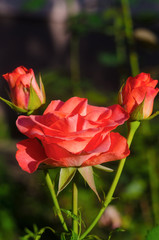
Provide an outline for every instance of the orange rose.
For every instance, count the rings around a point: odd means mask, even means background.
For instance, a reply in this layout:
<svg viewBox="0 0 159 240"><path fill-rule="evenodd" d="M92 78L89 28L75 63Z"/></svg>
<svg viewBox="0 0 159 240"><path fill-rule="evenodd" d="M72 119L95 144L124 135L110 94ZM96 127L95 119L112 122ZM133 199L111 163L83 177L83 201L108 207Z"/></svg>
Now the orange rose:
<svg viewBox="0 0 159 240"><path fill-rule="evenodd" d="M117 160L124 158L129 155L129 150L126 139L116 132L110 132L114 129L125 122L129 117L129 116L120 105L114 105L107 108L93 106L88 104L85 98L73 97L65 102L59 100L51 102L42 116L38 115L23 116L19 116L17 120L17 126L19 130L29 138L18 143L17 146L18 150L16 156L18 162L22 169L31 173L37 169L40 163L44 163L56 167L70 167L91 166L100 164L105 162Z"/></svg>

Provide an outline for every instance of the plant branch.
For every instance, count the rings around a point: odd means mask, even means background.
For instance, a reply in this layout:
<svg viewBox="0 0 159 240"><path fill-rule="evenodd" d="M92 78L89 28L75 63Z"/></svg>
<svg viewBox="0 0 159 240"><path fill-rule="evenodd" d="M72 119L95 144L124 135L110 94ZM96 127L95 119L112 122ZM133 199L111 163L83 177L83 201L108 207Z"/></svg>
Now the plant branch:
<svg viewBox="0 0 159 240"><path fill-rule="evenodd" d="M73 182L72 191L72 211L75 216L77 216L78 216L78 189L76 184L74 180ZM72 222L72 226L73 230L77 235L78 233L78 220L76 217L74 218L73 218Z"/></svg>
<svg viewBox="0 0 159 240"><path fill-rule="evenodd" d="M56 209L57 214L63 227L65 231L68 231L68 229L62 214L58 201L56 195L54 187L54 183L52 183L48 170L44 170L45 178L47 185L51 194L52 199L55 207Z"/></svg>
<svg viewBox="0 0 159 240"><path fill-rule="evenodd" d="M114 193L120 177L126 160L126 158L125 158L120 161L120 162L115 176L111 186L105 200L103 204L103 206L96 217L86 231L81 235L80 240L85 238L91 230L92 230L99 220L104 212L106 208L112 200L113 196ZM128 122L128 134L127 141L129 146L130 146L135 133L138 128L140 124L140 122L136 121L132 122Z"/></svg>

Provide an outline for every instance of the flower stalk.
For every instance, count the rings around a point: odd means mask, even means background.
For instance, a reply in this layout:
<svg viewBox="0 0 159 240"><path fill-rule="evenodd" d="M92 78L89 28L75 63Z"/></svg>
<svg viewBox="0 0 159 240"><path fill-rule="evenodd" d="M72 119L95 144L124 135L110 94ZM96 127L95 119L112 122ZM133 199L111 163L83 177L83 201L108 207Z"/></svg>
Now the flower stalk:
<svg viewBox="0 0 159 240"><path fill-rule="evenodd" d="M54 183L52 183L48 170L44 170L45 178L49 191L50 191L53 202L56 209L56 212L64 229L66 231L68 231L68 229L62 214L58 201L56 195L54 187Z"/></svg>
<svg viewBox="0 0 159 240"><path fill-rule="evenodd" d="M125 164L126 158L125 158L120 161L120 162L115 176L111 186L103 204L103 206L96 217L86 231L81 235L80 240L85 238L91 230L92 230L99 220L107 207L112 200L113 196L114 193L119 180L124 166ZM130 147L132 140L136 131L140 125L140 122L138 121L134 121L132 122L128 122L128 135L127 140L129 147Z"/></svg>
<svg viewBox="0 0 159 240"><path fill-rule="evenodd" d="M72 190L72 210L74 217L72 221L72 228L74 233L78 234L78 218L77 220L78 212L78 190L77 185L75 181L73 181Z"/></svg>

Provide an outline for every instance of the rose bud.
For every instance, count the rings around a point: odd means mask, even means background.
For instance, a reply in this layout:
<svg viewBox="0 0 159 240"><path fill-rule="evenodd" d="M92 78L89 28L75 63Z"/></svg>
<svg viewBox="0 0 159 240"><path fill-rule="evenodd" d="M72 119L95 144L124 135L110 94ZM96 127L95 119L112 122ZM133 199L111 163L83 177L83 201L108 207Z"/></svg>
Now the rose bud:
<svg viewBox="0 0 159 240"><path fill-rule="evenodd" d="M118 101L121 106L130 114L131 120L140 120L147 119L152 113L153 109L154 99L157 94L159 90L158 88L155 88L158 82L158 80L153 80L150 76L150 74L145 73L141 73L137 75L138 76L128 78L124 86L120 89L118 97Z"/></svg>
<svg viewBox="0 0 159 240"><path fill-rule="evenodd" d="M16 68L13 72L4 74L3 76L8 83L10 91L10 97L12 102L10 102L2 98L0 99L7 103L10 107L19 112L23 113L28 112L26 113L31 113L35 110L39 108L41 105L45 103L45 92L43 84L41 78L40 79L40 88L38 85L36 81L34 73L32 69L29 69L29 70L22 66Z"/></svg>

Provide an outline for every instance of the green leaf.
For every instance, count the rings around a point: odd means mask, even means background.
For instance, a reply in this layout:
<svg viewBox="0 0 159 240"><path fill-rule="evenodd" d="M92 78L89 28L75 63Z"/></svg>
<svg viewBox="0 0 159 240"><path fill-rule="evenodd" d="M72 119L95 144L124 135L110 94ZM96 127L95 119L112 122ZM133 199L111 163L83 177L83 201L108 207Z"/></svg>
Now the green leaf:
<svg viewBox="0 0 159 240"><path fill-rule="evenodd" d="M21 113L25 113L28 111L22 108L17 107L16 105L9 101L1 97L0 98L3 102L4 102L15 111Z"/></svg>
<svg viewBox="0 0 159 240"><path fill-rule="evenodd" d="M116 232L125 232L125 230L120 228L117 228L115 229L109 233L108 239L106 240L110 240L111 239L113 234Z"/></svg>
<svg viewBox="0 0 159 240"><path fill-rule="evenodd" d="M113 172L114 170L109 168L102 165L94 165L93 167L106 172Z"/></svg>
<svg viewBox="0 0 159 240"><path fill-rule="evenodd" d="M67 217L77 220L79 220L79 218L69 210L63 209L60 210L65 213L67 216Z"/></svg>
<svg viewBox="0 0 159 240"><path fill-rule="evenodd" d="M61 168L60 173L58 188L58 193L56 194L59 194L70 182L73 178L77 170L77 168L71 167L67 168Z"/></svg>
<svg viewBox="0 0 159 240"><path fill-rule="evenodd" d="M95 235L89 235L85 238L83 239L87 240L103 240L101 238Z"/></svg>
<svg viewBox="0 0 159 240"><path fill-rule="evenodd" d="M27 228L26 227L25 231L29 236L30 237L34 237L34 233L32 232Z"/></svg>
<svg viewBox="0 0 159 240"><path fill-rule="evenodd" d="M145 239L146 240L158 240L159 238L159 226L156 226L152 228L148 233Z"/></svg>
<svg viewBox="0 0 159 240"><path fill-rule="evenodd" d="M32 85L32 82L30 85L30 93L28 106L28 110L31 110L32 111L39 108L42 104L39 97L35 91Z"/></svg>
<svg viewBox="0 0 159 240"><path fill-rule="evenodd" d="M55 234L54 228L53 230L51 227L47 226L38 230L38 228L36 224L34 224L33 227L33 232L31 231L27 228L26 227L25 232L28 234L20 238L22 240L26 240L31 238L35 240L40 240L41 236L45 231L47 229L51 231Z"/></svg>
<svg viewBox="0 0 159 240"><path fill-rule="evenodd" d="M86 166L88 167L82 167L78 168L78 170L89 186L94 192L97 196L100 201L100 198L96 189L95 183L94 181L93 170L91 166Z"/></svg>

